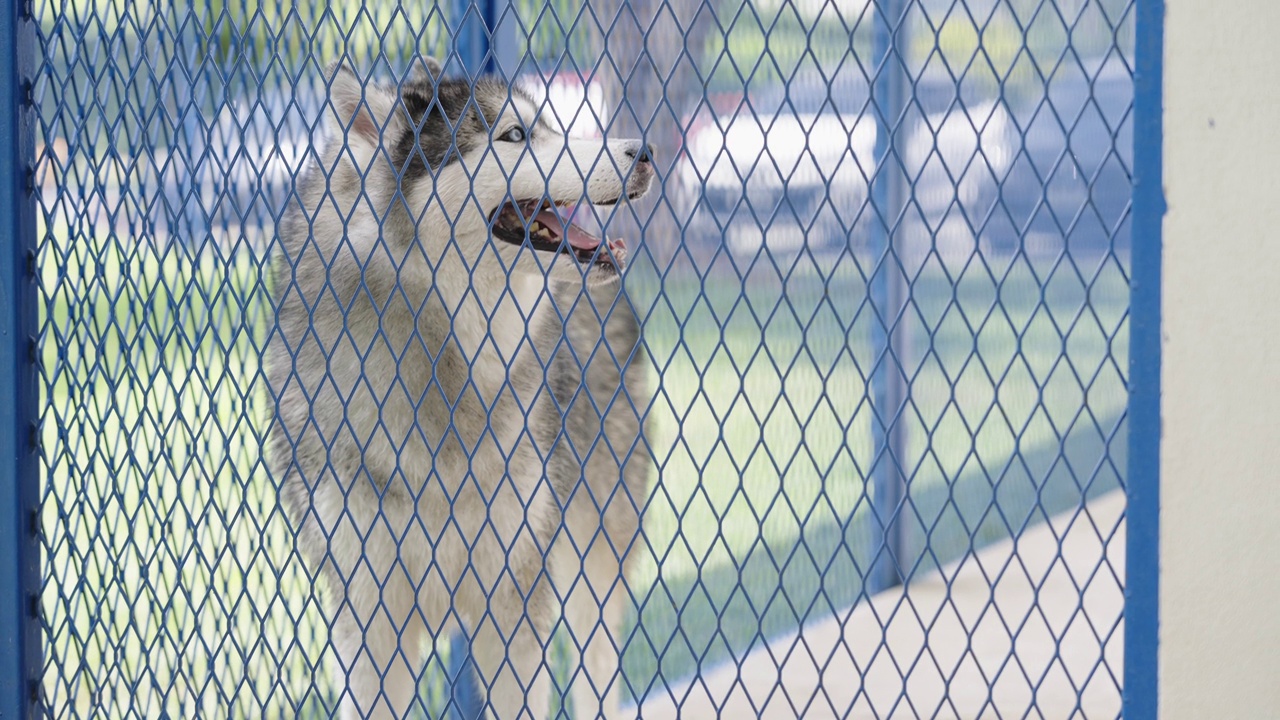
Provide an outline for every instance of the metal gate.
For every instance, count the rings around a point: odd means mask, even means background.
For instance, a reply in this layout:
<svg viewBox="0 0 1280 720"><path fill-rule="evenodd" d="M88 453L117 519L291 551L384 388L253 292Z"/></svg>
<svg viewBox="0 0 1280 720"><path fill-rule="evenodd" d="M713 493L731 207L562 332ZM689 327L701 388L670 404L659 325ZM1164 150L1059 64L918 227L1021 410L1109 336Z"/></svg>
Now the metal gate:
<svg viewBox="0 0 1280 720"><path fill-rule="evenodd" d="M1116 717L1122 710L1134 138L1134 0L708 0L309 4L6 2L15 65L2 82L19 118L3 157L21 160L34 133L34 162L19 166L3 297L13 322L0 373L15 378L13 449L14 513L1 523L17 601L2 610L16 652L0 663L10 707L53 717L324 717L347 710L466 717L523 705L533 718L616 701L626 717ZM539 570L550 603L617 607L619 623L584 636L557 611L538 631L550 711L513 655L492 662L480 627L490 620L508 644L496 608L457 607L470 572L494 606L475 537L460 546L462 574L450 582L441 532L465 534L459 493L439 520L407 520L390 545L399 563L420 550L432 559L409 582L425 633L405 641L409 619L392 617L389 576L337 558L335 526L318 517L319 479L347 468L385 504L399 476L416 493L475 485L490 514L475 531L497 535L503 484L476 470L499 426L527 430L549 517L567 519L585 496L603 524L596 536L533 527L527 497L521 528L547 559L558 537L582 557L606 547L620 567L603 585ZM565 290L564 273L526 307L523 280L490 278L485 252L461 249L462 217L508 142L531 147L563 131L574 148L604 147L577 175L616 174L624 194L555 211L555 247L539 254L534 216L523 217L523 247L491 251L495 260L622 275L611 291ZM416 368L354 380L323 406L320 387L341 374L336 352L325 351L293 433L267 358L283 352L296 379L305 342L380 343L391 334L385 308L404 297L432 364L409 414L423 414L436 387L450 418L440 439L338 445L322 429L323 468L310 478L298 458L310 427L356 428L355 396L379 392L369 432L394 434L390 396ZM328 260L311 296L302 286L307 243L332 233L330 252L386 253L398 232L449 237L426 288L374 286L410 273L405 247L381 277L363 254L345 296ZM342 600L371 578L380 595L368 619L352 608L381 689L367 702L353 687L364 661L344 656L333 630ZM459 192L458 214L397 224L388 208L443 200ZM382 610L404 648L383 662L369 645ZM527 162L503 168L506 198L520 211ZM599 642L617 670L599 678L575 661ZM448 465L443 444L478 422L463 465ZM614 509L641 524L621 542L603 525ZM383 157L398 170L385 198L370 180ZM604 341L630 317L644 330L638 343ZM501 210L485 207L487 245L500 245ZM532 327L536 313L563 330L543 347ZM414 149L398 156L390 133L401 117ZM499 284L452 300L432 286ZM515 352L543 357L532 377L515 371ZM367 551L381 520L351 521ZM536 166L548 189L565 158ZM363 292L380 311L351 322ZM515 136L499 121L532 106ZM526 470L501 448L503 478ZM526 614L548 614L522 585ZM651 192L629 200L630 189L650 173ZM501 386L491 398L479 386L495 371ZM471 346L467 317L488 327ZM403 706L392 684L414 686Z"/></svg>

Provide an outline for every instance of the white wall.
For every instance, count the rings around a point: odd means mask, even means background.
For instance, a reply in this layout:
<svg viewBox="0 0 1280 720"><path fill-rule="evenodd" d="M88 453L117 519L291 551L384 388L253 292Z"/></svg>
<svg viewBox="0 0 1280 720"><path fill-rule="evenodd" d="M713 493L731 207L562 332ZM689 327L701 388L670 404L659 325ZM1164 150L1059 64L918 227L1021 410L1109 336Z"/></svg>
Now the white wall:
<svg viewBox="0 0 1280 720"><path fill-rule="evenodd" d="M1280 718L1280 3L1275 0L1167 0L1165 39L1164 181L1168 210L1164 223L1160 705L1162 718Z"/></svg>

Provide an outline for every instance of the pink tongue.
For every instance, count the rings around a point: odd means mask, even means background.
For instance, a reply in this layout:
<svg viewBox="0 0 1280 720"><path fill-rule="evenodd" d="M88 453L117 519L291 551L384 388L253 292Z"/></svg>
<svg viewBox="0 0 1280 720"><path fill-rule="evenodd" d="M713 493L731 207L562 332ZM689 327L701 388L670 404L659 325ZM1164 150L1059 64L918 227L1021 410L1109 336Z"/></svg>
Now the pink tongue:
<svg viewBox="0 0 1280 720"><path fill-rule="evenodd" d="M570 245L576 249L587 251L595 250L600 244L600 239L591 235L571 222L576 208L570 207L559 209L564 218L570 222L567 229L552 209L542 210L534 219L553 230L559 235L566 238Z"/></svg>

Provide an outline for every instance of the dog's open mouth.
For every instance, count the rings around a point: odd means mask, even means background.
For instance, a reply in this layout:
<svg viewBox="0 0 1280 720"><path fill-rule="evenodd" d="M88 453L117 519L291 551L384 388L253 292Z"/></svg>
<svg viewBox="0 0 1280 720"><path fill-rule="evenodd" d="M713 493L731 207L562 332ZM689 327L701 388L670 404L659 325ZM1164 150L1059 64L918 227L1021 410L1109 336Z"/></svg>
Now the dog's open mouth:
<svg viewBox="0 0 1280 720"><path fill-rule="evenodd" d="M619 239L609 241L602 247L602 240L572 222L578 207L569 204L553 203L547 200L535 200L516 203L508 202L497 209L491 219L494 236L509 243L521 245L527 242L534 250L561 253L574 257L580 264L591 264L610 270L617 270L625 264L627 248L625 242Z"/></svg>

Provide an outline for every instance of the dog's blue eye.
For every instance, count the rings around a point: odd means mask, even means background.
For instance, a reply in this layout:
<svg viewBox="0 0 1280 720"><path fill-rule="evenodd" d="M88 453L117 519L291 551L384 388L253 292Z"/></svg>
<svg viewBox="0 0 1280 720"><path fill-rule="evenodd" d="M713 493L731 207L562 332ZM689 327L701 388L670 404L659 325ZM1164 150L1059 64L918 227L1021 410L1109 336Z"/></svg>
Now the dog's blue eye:
<svg viewBox="0 0 1280 720"><path fill-rule="evenodd" d="M525 130L521 127L517 126L512 128L499 138L500 141L513 142L522 142L526 139Z"/></svg>

